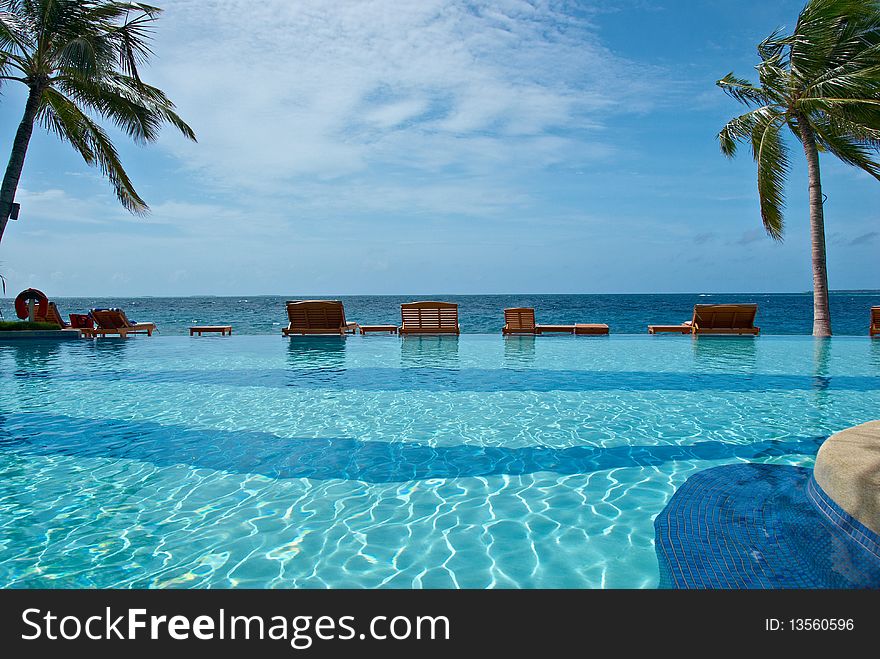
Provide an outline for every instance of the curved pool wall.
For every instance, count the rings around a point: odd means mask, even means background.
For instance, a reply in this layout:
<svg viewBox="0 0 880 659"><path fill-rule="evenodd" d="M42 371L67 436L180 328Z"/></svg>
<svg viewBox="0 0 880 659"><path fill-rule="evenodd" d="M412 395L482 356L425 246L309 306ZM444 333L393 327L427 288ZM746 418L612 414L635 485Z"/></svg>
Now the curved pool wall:
<svg viewBox="0 0 880 659"><path fill-rule="evenodd" d="M503 322L503 309L507 307L535 307L539 324L598 322L608 324L612 334L646 334L648 324L677 324L690 319L695 303L752 302L759 304L757 320L763 334L808 335L812 333L812 294L758 294L754 293L615 295L452 295L435 293L398 296L330 296L344 301L347 319L364 324L400 324L400 303L421 299L440 299L459 303L460 322L463 333L500 333ZM236 334L278 334L287 323L284 302L289 299L328 296L301 295L295 291L283 296L198 297L174 298L146 297L82 298L56 298L48 288L45 292L56 301L62 314L82 313L91 308L123 307L131 319L156 322L163 335L186 335L191 325L232 324ZM829 297L834 332L838 335L867 336L871 305L880 305L880 291L833 291ZM14 318L13 299L0 299L0 311L6 319Z"/></svg>
<svg viewBox="0 0 880 659"><path fill-rule="evenodd" d="M880 341L858 338L763 337L756 339L665 337L513 337L466 335L458 338L371 336L283 339L279 336L161 337L0 346L0 587L657 587L660 583L652 522L690 475L717 465L748 463L811 467L818 447L832 432L875 418L880 405Z"/></svg>
<svg viewBox="0 0 880 659"><path fill-rule="evenodd" d="M655 521L656 543L660 573L660 588L737 589L829 589L880 588L880 537L840 507L815 481L811 469L769 464L740 464L715 467L691 476L679 489Z"/></svg>

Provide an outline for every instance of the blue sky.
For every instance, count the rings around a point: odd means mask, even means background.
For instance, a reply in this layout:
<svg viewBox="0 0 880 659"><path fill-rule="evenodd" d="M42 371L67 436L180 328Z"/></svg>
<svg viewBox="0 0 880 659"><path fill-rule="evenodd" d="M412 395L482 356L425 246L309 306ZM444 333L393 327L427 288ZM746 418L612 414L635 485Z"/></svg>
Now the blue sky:
<svg viewBox="0 0 880 659"><path fill-rule="evenodd" d="M67 146L36 130L17 199L22 205L22 220L10 223L0 249L0 267L12 293L32 285L53 296L94 295L481 293L561 293L806 291L811 289L805 167L796 143L788 193L787 238L781 246L765 236L760 224L753 163L746 150L733 162L720 155L714 134L741 108L713 85L730 70L749 76L757 60L754 46L777 26L792 26L803 2L742 0L566 2L338 1L157 0L165 9L155 40L157 58L144 77L167 91L200 139L193 145L167 130L158 144L145 149L118 139L123 161L153 212L145 219L129 215L119 207L108 185ZM880 232L880 184L861 172L823 158L831 288L875 288ZM0 149L7 154L24 104L23 90L8 85L0 98Z"/></svg>

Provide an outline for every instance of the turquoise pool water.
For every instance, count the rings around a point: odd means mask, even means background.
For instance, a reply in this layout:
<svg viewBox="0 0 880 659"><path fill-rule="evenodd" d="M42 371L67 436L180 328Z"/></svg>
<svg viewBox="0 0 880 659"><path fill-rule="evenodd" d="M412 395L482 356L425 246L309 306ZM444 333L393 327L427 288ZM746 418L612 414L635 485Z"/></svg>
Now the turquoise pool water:
<svg viewBox="0 0 880 659"><path fill-rule="evenodd" d="M795 336L748 339L631 336L511 338L474 334L457 339L370 337L283 339L277 336L162 337L0 346L0 587L654 587L659 583L652 522L681 483L698 469L742 460L809 466L821 441L835 430L876 418L880 403L880 341L846 336L824 341Z"/></svg>

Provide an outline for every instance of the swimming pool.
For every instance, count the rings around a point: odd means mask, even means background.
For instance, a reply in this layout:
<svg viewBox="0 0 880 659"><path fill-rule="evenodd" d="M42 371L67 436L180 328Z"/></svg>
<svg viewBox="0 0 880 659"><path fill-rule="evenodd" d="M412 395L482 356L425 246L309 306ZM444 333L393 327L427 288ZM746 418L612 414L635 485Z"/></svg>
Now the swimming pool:
<svg viewBox="0 0 880 659"><path fill-rule="evenodd" d="M764 337L753 339L627 336L595 337L511 337L466 334L458 338L420 337L281 338L277 336L165 337L0 345L0 587L654 587L659 582L652 521L688 476L710 466L741 461L810 466L820 443L834 431L875 418L880 407L880 341L861 338Z"/></svg>

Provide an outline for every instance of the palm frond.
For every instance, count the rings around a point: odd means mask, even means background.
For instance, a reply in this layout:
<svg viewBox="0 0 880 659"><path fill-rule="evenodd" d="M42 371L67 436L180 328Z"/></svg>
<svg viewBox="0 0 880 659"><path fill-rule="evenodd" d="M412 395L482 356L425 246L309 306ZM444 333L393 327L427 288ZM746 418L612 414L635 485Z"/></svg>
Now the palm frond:
<svg viewBox="0 0 880 659"><path fill-rule="evenodd" d="M196 140L193 130L179 117L171 100L159 89L122 74L107 75L98 80L79 78L74 71L72 75L60 77L56 83L57 88L80 105L92 109L103 117L111 120L132 139L139 143L154 142L158 137L163 123L169 123L179 130L187 139Z"/></svg>
<svg viewBox="0 0 880 659"><path fill-rule="evenodd" d="M159 17L162 12L160 8L142 3L122 2L115 2L111 4L120 12L124 12L124 16L113 16L114 25L107 33L113 41L118 62L123 72L140 82L138 67L148 61L153 54L150 45L153 32L153 24Z"/></svg>
<svg viewBox="0 0 880 659"><path fill-rule="evenodd" d="M782 36L783 28L778 28L761 42L758 44L757 51L762 60L766 61L772 59L777 58L782 56L788 44Z"/></svg>
<svg viewBox="0 0 880 659"><path fill-rule="evenodd" d="M79 109L76 104L55 89L47 89L44 93L44 103L39 115L39 119L44 127L72 145L89 165L97 167L110 182L121 204L128 210L136 214L142 214L148 211L148 206L138 194L123 167L116 150L109 138L101 127Z"/></svg>
<svg viewBox="0 0 880 659"><path fill-rule="evenodd" d="M859 109L868 110L880 108L880 98L860 98L856 97L850 98L818 97L806 97L797 99L792 101L792 108L799 112L812 112L819 111L830 114L835 114L845 112L853 112Z"/></svg>
<svg viewBox="0 0 880 659"><path fill-rule="evenodd" d="M768 102L764 90L752 84L746 79L736 77L732 72L715 82L718 87L719 87L727 94L738 101L746 105L763 105Z"/></svg>
<svg viewBox="0 0 880 659"><path fill-rule="evenodd" d="M766 97L776 103L785 104L792 87L792 78L787 65L779 56L762 61L756 68L761 88Z"/></svg>
<svg viewBox="0 0 880 659"><path fill-rule="evenodd" d="M48 130L72 145L89 165L97 167L110 182L123 206L134 213L144 213L148 206L137 193L123 167L116 149L97 120L105 120L112 123L137 143L155 142L163 126L170 124L189 139L195 140L194 132L179 115L170 99L160 90L145 83L138 70L152 57L151 42L156 21L162 12L160 8L146 3L114 0L0 0L0 81L17 80L42 94L37 120ZM22 75L11 75L15 69Z"/></svg>
<svg viewBox="0 0 880 659"><path fill-rule="evenodd" d="M21 16L11 11L4 11L0 10L0 51L12 53L14 52L25 53L33 47L33 42L29 35L30 33L28 22Z"/></svg>
<svg viewBox="0 0 880 659"><path fill-rule="evenodd" d="M848 106L837 107L833 113L827 115L829 120L840 124L842 130L857 138L870 140L880 133L880 107L873 105L852 105Z"/></svg>
<svg viewBox="0 0 880 659"><path fill-rule="evenodd" d="M832 24L836 31L828 44L823 44L817 48L813 45L803 44L803 53L817 49L825 59L821 69L816 70L808 81L807 90L814 95L849 95L849 91L841 93L824 91L825 87L830 85L829 89L859 90L865 84L877 83L876 74L869 73L867 78L863 74L880 64L880 2L859 3L859 11L846 15Z"/></svg>
<svg viewBox="0 0 880 659"><path fill-rule="evenodd" d="M785 205L784 187L790 168L788 150L782 138L780 127L786 123L787 116L772 112L764 112L757 118L752 131L752 143L753 155L757 165L757 173L759 197L762 219L766 231L774 240L781 241L784 233L784 220L783 213Z"/></svg>
<svg viewBox="0 0 880 659"><path fill-rule="evenodd" d="M865 36L877 30L876 20L879 14L880 3L875 0L811 0L801 13L795 28L789 40L792 73L807 84L823 75L826 71L846 62L866 47Z"/></svg>
<svg viewBox="0 0 880 659"><path fill-rule="evenodd" d="M834 76L813 83L805 89L804 95L810 97L826 97L837 98L875 96L880 97L880 46L877 46L877 57L870 62L860 61L849 62L846 67L838 67Z"/></svg>
<svg viewBox="0 0 880 659"><path fill-rule="evenodd" d="M751 138L752 133L760 115L768 109L766 107L758 110L752 110L729 121L718 134L717 137L722 153L730 158L734 158L739 143L743 142Z"/></svg>
<svg viewBox="0 0 880 659"><path fill-rule="evenodd" d="M880 102L869 99L849 99L807 98L799 100L796 104L799 112L809 119L811 124L830 124L838 127L839 131L857 140L864 141L873 148L880 148L875 140L880 133Z"/></svg>
<svg viewBox="0 0 880 659"><path fill-rule="evenodd" d="M880 163L872 159L872 154L880 143L880 130L871 135L857 136L848 131L838 122L829 120L824 122L811 121L811 126L816 136L818 144L844 162L848 164L860 168L880 181Z"/></svg>
<svg viewBox="0 0 880 659"><path fill-rule="evenodd" d="M102 40L90 36L80 36L70 40L61 45L55 57L59 68L72 69L78 70L83 77L93 77L98 75L102 65L106 60L108 53Z"/></svg>

